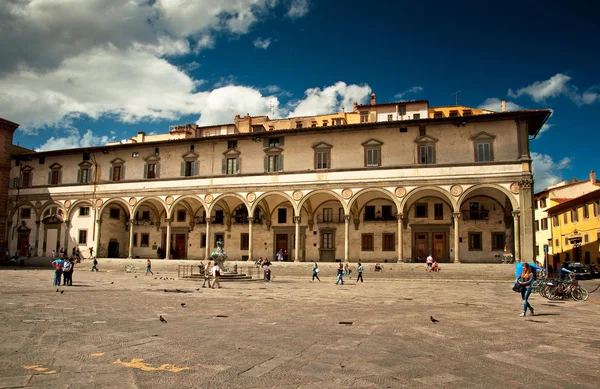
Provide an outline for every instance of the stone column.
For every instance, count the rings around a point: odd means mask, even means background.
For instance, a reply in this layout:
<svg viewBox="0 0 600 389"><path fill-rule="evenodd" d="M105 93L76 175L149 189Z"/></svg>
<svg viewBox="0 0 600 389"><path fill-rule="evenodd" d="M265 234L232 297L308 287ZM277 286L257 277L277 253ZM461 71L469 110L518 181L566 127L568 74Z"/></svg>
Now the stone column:
<svg viewBox="0 0 600 389"><path fill-rule="evenodd" d="M100 243L101 235L101 225L102 221L101 219L97 219L96 222L97 223L96 238L94 246L95 255L98 257L100 253L99 252L99 251L101 247Z"/></svg>
<svg viewBox="0 0 600 389"><path fill-rule="evenodd" d="M165 221L167 225L166 230L166 239L165 258L166 260L170 259L171 236L171 219L166 218Z"/></svg>
<svg viewBox="0 0 600 389"><path fill-rule="evenodd" d="M455 212L454 214L453 212L454 228L454 263L460 263L460 252L459 245L460 241L459 232L459 221L461 216L461 212Z"/></svg>
<svg viewBox="0 0 600 389"><path fill-rule="evenodd" d="M344 260L345 262L349 262L349 227L351 215L347 214L344 215L345 226L344 235L345 239L344 246Z"/></svg>
<svg viewBox="0 0 600 389"><path fill-rule="evenodd" d="M254 217L248 217L249 232L248 255L248 263L253 263L253 225Z"/></svg>
<svg viewBox="0 0 600 389"><path fill-rule="evenodd" d="M299 216L294 216L295 230L295 238L294 257L294 261L299 263L300 259L299 255L300 241L300 227L301 217Z"/></svg>
<svg viewBox="0 0 600 389"><path fill-rule="evenodd" d="M69 220L65 220L64 223L65 229L64 246L65 252L69 253L68 252L69 231Z"/></svg>
<svg viewBox="0 0 600 389"><path fill-rule="evenodd" d="M403 214L398 212L397 217L398 226L397 237L397 245L398 261L396 262L400 263L403 262Z"/></svg>
<svg viewBox="0 0 600 389"><path fill-rule="evenodd" d="M511 214L513 215L514 223L514 245L515 247L514 252L514 256L515 262L521 262L520 245L520 213L519 211L515 211Z"/></svg>
<svg viewBox="0 0 600 389"><path fill-rule="evenodd" d="M209 217L207 217L206 220L206 239L205 254L205 258L203 259L208 260L210 257L210 222L211 222Z"/></svg>
<svg viewBox="0 0 600 389"><path fill-rule="evenodd" d="M41 220L37 220L35 221L36 225L36 233L34 251L34 255L37 256L39 255L38 249L39 245L39 237Z"/></svg>
<svg viewBox="0 0 600 389"><path fill-rule="evenodd" d="M131 259L133 258L133 229L134 219L130 219L129 232L129 243L128 258Z"/></svg>
<svg viewBox="0 0 600 389"><path fill-rule="evenodd" d="M533 195L533 180L529 178L526 178L519 181L520 213L519 218L520 222L520 226L521 257L524 262L532 261L535 257L534 249L535 243L534 218Z"/></svg>

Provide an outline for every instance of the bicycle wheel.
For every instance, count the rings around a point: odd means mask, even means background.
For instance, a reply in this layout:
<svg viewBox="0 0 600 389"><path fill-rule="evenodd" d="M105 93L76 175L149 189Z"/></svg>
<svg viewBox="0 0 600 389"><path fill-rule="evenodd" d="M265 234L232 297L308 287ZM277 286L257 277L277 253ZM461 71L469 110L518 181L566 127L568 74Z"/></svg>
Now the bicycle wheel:
<svg viewBox="0 0 600 389"><path fill-rule="evenodd" d="M573 296L574 300L581 301L585 301L588 299L589 295L588 291L584 288L580 286L573 291Z"/></svg>

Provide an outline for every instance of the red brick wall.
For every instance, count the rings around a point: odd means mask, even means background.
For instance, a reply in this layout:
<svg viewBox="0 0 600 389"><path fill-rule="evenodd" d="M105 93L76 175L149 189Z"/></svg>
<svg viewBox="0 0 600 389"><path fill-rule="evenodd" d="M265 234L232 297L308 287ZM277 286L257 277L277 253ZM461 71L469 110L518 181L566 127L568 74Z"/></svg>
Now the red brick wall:
<svg viewBox="0 0 600 389"><path fill-rule="evenodd" d="M7 225L8 209L8 195L10 175L10 146L12 145L14 132L18 125L16 126L12 123L3 121L0 117L0 251L0 258L4 254L7 233L6 229Z"/></svg>

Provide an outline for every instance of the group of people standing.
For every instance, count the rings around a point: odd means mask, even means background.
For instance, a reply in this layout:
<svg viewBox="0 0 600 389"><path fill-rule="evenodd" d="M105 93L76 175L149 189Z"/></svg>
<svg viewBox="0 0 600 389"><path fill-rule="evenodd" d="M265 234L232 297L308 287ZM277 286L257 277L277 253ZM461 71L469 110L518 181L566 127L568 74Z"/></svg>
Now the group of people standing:
<svg viewBox="0 0 600 389"><path fill-rule="evenodd" d="M55 270L54 275L54 286L61 286L61 279L62 277L63 286L72 286L72 278L75 262L75 260L72 256L71 258L60 258L54 259L51 263Z"/></svg>

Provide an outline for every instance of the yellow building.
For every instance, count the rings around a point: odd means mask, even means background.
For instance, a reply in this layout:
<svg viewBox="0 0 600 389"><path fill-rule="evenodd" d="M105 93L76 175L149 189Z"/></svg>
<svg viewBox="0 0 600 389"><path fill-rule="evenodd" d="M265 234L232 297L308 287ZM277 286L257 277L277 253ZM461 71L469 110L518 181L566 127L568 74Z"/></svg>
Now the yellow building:
<svg viewBox="0 0 600 389"><path fill-rule="evenodd" d="M585 264L600 264L600 189L571 199L553 199L557 204L548 209L547 212L552 221L553 256L551 265L556 269L563 261L579 261Z"/></svg>
<svg viewBox="0 0 600 389"><path fill-rule="evenodd" d="M455 105L453 106L444 106L432 107L428 108L428 118L438 118L459 117L495 113L492 111L464 106L459 106Z"/></svg>

